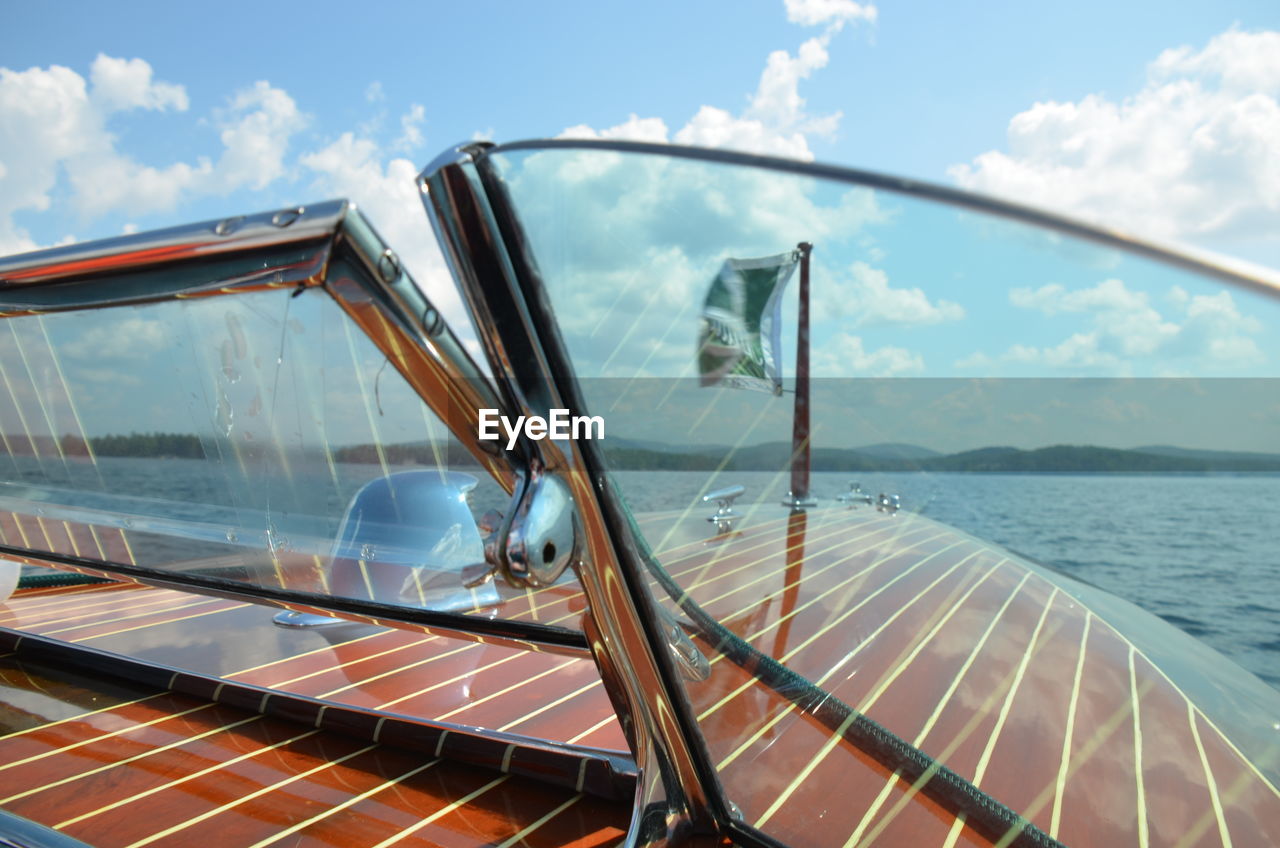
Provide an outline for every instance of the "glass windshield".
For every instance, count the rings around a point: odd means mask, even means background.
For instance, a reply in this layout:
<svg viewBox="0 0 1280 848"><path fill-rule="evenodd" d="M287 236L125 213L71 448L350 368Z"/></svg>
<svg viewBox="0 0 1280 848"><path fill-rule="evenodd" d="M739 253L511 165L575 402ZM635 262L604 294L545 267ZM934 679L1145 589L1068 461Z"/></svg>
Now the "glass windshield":
<svg viewBox="0 0 1280 848"><path fill-rule="evenodd" d="M1280 676L1274 503L1280 502L1277 301L1067 235L845 181L652 154L590 149L515 150L492 157L519 218L590 414L605 417L608 480L629 511L686 695L725 795L744 822L797 845L980 843L999 838L934 778L892 753L914 748L1058 840L1127 844L1152 833L1175 836L1254 816L1275 799L1277 691ZM1210 786L1227 813L1184 799ZM1186 634L1201 638L1255 673L1244 672ZM886 743L866 718L896 737Z"/></svg>
<svg viewBox="0 0 1280 848"><path fill-rule="evenodd" d="M297 289L290 287L233 295L162 301L143 305L14 317L0 323L0 541L9 546L268 588L491 618L501 616L576 630L582 605L571 608L572 587L561 585L535 593L487 582L480 520L488 510L507 511L508 495L408 384L398 370L323 288ZM336 259L329 271L335 285L354 290L364 270Z"/></svg>

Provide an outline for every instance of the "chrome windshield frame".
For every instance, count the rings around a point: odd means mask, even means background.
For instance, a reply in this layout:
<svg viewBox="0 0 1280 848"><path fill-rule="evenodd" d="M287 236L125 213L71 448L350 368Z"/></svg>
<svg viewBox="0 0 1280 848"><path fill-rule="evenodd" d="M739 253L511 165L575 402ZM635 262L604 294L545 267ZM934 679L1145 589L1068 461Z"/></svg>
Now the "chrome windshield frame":
<svg viewBox="0 0 1280 848"><path fill-rule="evenodd" d="M57 312L103 309L181 299L229 296L270 290L322 288L398 370L409 385L509 494L518 494L527 475L523 449L508 453L476 438L479 408L510 409L420 288L356 206L344 199L202 223L26 254L0 260L0 320ZM96 576L255 602L287 610L328 615L355 621L582 658L589 655L588 639L579 630L427 610L351 598L314 595L292 590L253 586L233 581L5 545L0 554L17 561ZM339 285L328 279L329 264L339 257L355 263L366 272L360 281Z"/></svg>
<svg viewBox="0 0 1280 848"><path fill-rule="evenodd" d="M614 545L616 530L602 508L604 477L593 474L578 442L526 441L533 465L561 476L571 491L585 532L585 549L575 567L589 605L584 619L591 648L640 770L627 845L666 845L722 832L729 813L719 804L720 792L709 791L699 758L689 746L698 742L681 725L679 691L667 665L658 659L658 635L653 629L656 616L634 573L621 564ZM583 404L572 380L556 371L562 349L550 307L540 286L528 278L533 265L510 210L484 170L490 144L462 144L437 157L417 178L422 201L469 307L501 386L521 415L544 415L553 407L581 410Z"/></svg>

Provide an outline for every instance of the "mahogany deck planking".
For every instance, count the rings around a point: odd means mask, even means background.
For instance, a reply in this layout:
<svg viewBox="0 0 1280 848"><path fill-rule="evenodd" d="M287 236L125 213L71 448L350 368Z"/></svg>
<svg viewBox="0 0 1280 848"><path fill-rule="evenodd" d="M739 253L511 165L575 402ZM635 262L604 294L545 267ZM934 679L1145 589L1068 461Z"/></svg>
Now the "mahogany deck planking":
<svg viewBox="0 0 1280 848"><path fill-rule="evenodd" d="M981 544L910 517L829 511L807 527L777 520L712 544L679 541L663 559L695 600L758 648L777 657L806 645L789 664L931 754L1072 845L1128 844L1144 838L1152 845L1221 844L1224 831L1235 845L1280 842L1280 797L1158 671L1119 634L1045 579ZM696 713L727 699L703 724L714 761L727 759L768 721L783 717L724 765L722 778L749 821L761 821L805 845L876 839L892 844L988 844L981 837L857 750L725 661L715 663L710 682L690 685ZM315 695L340 692L360 705L404 707L450 721L511 729L516 732L622 746L611 708L589 662L392 631L248 665L228 678ZM219 600L206 608L175 592L95 587L25 593L0 612L0 625L95 641L173 624L203 610L214 617L236 606ZM555 586L554 597L514 596L506 606L536 616L577 616L578 590ZM85 719L87 729L120 730L109 711ZM821 821L794 822L798 810L827 810ZM56 733L15 744L14 750L36 750ZM1002 621L978 650L973 647L997 612ZM1067 775L1059 806L1056 792L1059 775ZM151 715L156 705L121 707ZM150 602L171 595L180 608ZM879 629L874 638L850 657L860 640ZM122 591L141 595L121 604Z"/></svg>
<svg viewBox="0 0 1280 848"><path fill-rule="evenodd" d="M114 709L0 737L0 762L12 764L22 756L76 747L0 773L0 786L28 788L7 791L5 808L101 845L255 844L286 840L289 845L331 844L336 833L344 844L475 845L481 836L496 845L522 834L528 845L612 845L621 840L629 815L628 805L602 801L521 778L394 750L173 694L149 697L139 690L137 698ZM107 738L95 723L111 715L108 733L129 727L126 713L138 722L158 722ZM48 689L48 680L30 683Z"/></svg>

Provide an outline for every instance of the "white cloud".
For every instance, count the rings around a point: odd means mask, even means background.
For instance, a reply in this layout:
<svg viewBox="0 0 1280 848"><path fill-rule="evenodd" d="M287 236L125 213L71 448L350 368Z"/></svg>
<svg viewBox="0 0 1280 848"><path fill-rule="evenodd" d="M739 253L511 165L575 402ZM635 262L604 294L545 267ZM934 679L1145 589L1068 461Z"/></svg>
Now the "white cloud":
<svg viewBox="0 0 1280 848"><path fill-rule="evenodd" d="M794 127L815 126L819 132L831 133L839 119L839 114L815 119L805 114L805 101L799 94L799 83L828 64L827 37L815 37L803 43L795 57L781 50L771 53L755 94L746 113L748 117L757 117L777 127Z"/></svg>
<svg viewBox="0 0 1280 848"><path fill-rule="evenodd" d="M211 163L201 159L195 166L180 162L161 168L144 165L110 148L101 148L63 162L73 192L72 203L83 216L94 217L116 209L135 214L173 209L183 194L191 190L198 181L212 172Z"/></svg>
<svg viewBox="0 0 1280 848"><path fill-rule="evenodd" d="M1053 369L1113 375L1131 375L1144 364L1157 373L1170 374L1185 366L1201 371L1241 368L1264 362L1264 356L1252 336L1262 332L1261 322L1240 312L1230 292L1194 296L1175 286L1169 292L1163 313L1146 293L1130 289L1119 279L1108 279L1090 288L1071 290L1057 284L1011 290L1009 300L1014 306L1052 316L1076 314L1085 316L1088 325L1057 344L1043 347L1014 344L995 359L979 351L955 363L958 368L989 368L998 361L1027 365L1044 365Z"/></svg>
<svg viewBox="0 0 1280 848"><path fill-rule="evenodd" d="M1096 332L1075 333L1055 346L1040 348L1014 344L1003 357L1006 361L1025 364L1044 364L1056 369L1113 372L1122 367L1124 363L1118 356L1100 349L1100 333Z"/></svg>
<svg viewBox="0 0 1280 848"><path fill-rule="evenodd" d="M692 372L697 332L707 289L727 257L748 258L783 253L803 240L816 244L821 257L840 257L849 241L861 239L867 226L886 217L872 189L831 187L809 179L747 169L726 169L688 160L587 151L553 150L502 159L504 176L534 250L545 249L543 273L582 373L613 376L689 376ZM835 287L830 273L814 264L814 304L825 303L823 292ZM784 297L783 327L793 326L794 295ZM829 311L815 304L814 328L831 317ZM890 368L883 356L875 367Z"/></svg>
<svg viewBox="0 0 1280 848"><path fill-rule="evenodd" d="M137 108L163 110L171 107L179 111L186 111L190 105L184 86L152 81L153 70L148 63L138 58L128 60L115 58L100 53L91 66L90 77L93 84L94 96L107 111L113 111Z"/></svg>
<svg viewBox="0 0 1280 848"><path fill-rule="evenodd" d="M370 103L375 103L385 101L386 97L382 83L376 80L368 85L364 94L365 100Z"/></svg>
<svg viewBox="0 0 1280 848"><path fill-rule="evenodd" d="M696 146L734 149L752 153L780 156L810 161L813 157L803 133L782 131L760 120L735 116L725 110L704 105L686 125L676 133L676 143Z"/></svg>
<svg viewBox="0 0 1280 848"><path fill-rule="evenodd" d="M871 350L867 350L861 337L847 334L839 334L815 349L812 354L813 375L817 377L839 377L862 376L891 377L923 372L924 362L921 355L900 347L886 346Z"/></svg>
<svg viewBox="0 0 1280 848"><path fill-rule="evenodd" d="M1187 46L1163 52L1148 68L1148 83L1136 93L1119 101L1095 93L1074 102L1040 102L1014 117L1008 126L1008 151L991 150L949 172L964 187L1000 195L1156 237L1193 239L1220 236L1259 235L1273 239L1280 230L1280 87L1280 33L1230 30L1215 37L1200 51Z"/></svg>
<svg viewBox="0 0 1280 848"><path fill-rule="evenodd" d="M1250 364L1262 362L1265 358L1254 340L1250 336L1262 332L1262 323L1253 317L1241 314L1229 292L1223 291L1213 295L1197 295L1189 298L1184 305L1185 321L1173 346L1174 352L1186 355L1201 353L1216 362Z"/></svg>
<svg viewBox="0 0 1280 848"><path fill-rule="evenodd" d="M403 264L455 331L464 338L473 353L479 353L466 311L439 250L416 186L417 165L406 158L390 157L373 141L347 132L324 148L300 155L299 163L315 175L314 189L321 194L353 199L373 223L381 236L399 255Z"/></svg>
<svg viewBox="0 0 1280 848"><path fill-rule="evenodd" d="M754 93L750 96L746 108L739 113L707 103L671 135L665 122L658 118L641 118L633 113L626 122L602 131L583 124L568 128L560 135L575 138L621 138L664 143L671 139L680 144L729 149L812 161L809 137L832 137L843 115L839 112L822 115L811 115L800 92L800 84L829 63L829 40L847 21L875 21L876 6L844 0L786 0L788 20L807 26L827 24L826 32L803 42L794 55L782 49L770 53Z"/></svg>
<svg viewBox="0 0 1280 848"><path fill-rule="evenodd" d="M1255 33L1242 32L1233 28L1211 40L1203 50L1196 52L1189 45L1163 51L1150 67L1151 74L1158 78L1170 78L1185 74L1219 77L1224 87L1237 90L1273 90L1280 87L1280 32L1266 31Z"/></svg>
<svg viewBox="0 0 1280 848"><path fill-rule="evenodd" d="M400 117L401 133L393 144L394 149L411 152L421 147L425 141L421 126L425 123L425 108L420 104L414 103L406 113Z"/></svg>
<svg viewBox="0 0 1280 848"><path fill-rule="evenodd" d="M222 194L246 185L259 190L285 173L284 159L291 137L307 123L293 100L284 90L270 86L266 81L257 81L249 88L241 90L234 95L227 110L221 115L221 140L224 146L224 152L215 170L213 180Z"/></svg>
<svg viewBox="0 0 1280 848"><path fill-rule="evenodd" d="M813 159L807 140L808 134L829 137L835 132L842 114L838 112L823 116L810 116L805 109L806 103L799 93L799 84L828 63L828 34L805 41L794 57L781 49L770 54L756 90L742 115L736 116L723 109L704 105L687 124L674 135L677 143L701 146L729 148L806 160Z"/></svg>
<svg viewBox="0 0 1280 848"><path fill-rule="evenodd" d="M859 260L851 265L849 280L837 279L833 284L820 287L821 297L820 307L826 317L851 317L855 326L878 325L920 326L963 319L965 311L958 303L940 299L932 303L921 288L891 288L886 272Z"/></svg>
<svg viewBox="0 0 1280 848"><path fill-rule="evenodd" d="M1146 294L1128 289L1120 279L1108 279L1091 288L1069 291L1056 284L1046 285L1037 290L1021 288L1010 291L1010 303L1021 308L1038 310L1047 315L1066 313L1088 313L1098 333L1109 342L1107 346L1127 356L1150 355L1178 334L1178 326L1164 319L1150 303ZM1054 364L1066 364L1068 351L1084 349L1078 343L1069 346ZM1102 364L1097 358L1090 356L1090 364ZM1096 348L1098 340L1095 336L1092 342Z"/></svg>
<svg viewBox="0 0 1280 848"><path fill-rule="evenodd" d="M216 163L205 157L158 166L140 162L120 150L110 124L115 117L130 110L185 111L190 104L183 86L155 80L151 66L144 59L121 59L99 54L91 66L88 80L69 68L54 66L17 72L0 67L0 207L0 255L37 248L35 241L14 221L17 213L48 210L54 190L64 178L70 190L69 205L86 217L117 211L138 214L171 209L189 195L227 192L246 184L259 189L282 175L289 139L305 122L289 95L262 82L235 94L217 119L223 149Z"/></svg>
<svg viewBox="0 0 1280 848"><path fill-rule="evenodd" d="M955 361L953 364L956 369L965 370L978 370L990 368L994 363L993 358L981 351L976 351Z"/></svg>
<svg viewBox="0 0 1280 848"><path fill-rule="evenodd" d="M849 0L784 0L789 22L807 26L826 24L838 27L849 21L865 20L873 23L877 16L877 7L871 4L862 4Z"/></svg>
<svg viewBox="0 0 1280 848"><path fill-rule="evenodd" d="M668 128L661 118L640 118L633 112L626 121L616 126L601 130L596 130L585 124L576 125L568 128L559 134L558 138L599 139L620 139L656 143L668 143Z"/></svg>
<svg viewBox="0 0 1280 848"><path fill-rule="evenodd" d="M4 164L0 178L0 254L32 250L37 246L28 233L16 225L12 216L19 210L44 211L51 205L50 193L57 181L59 161L84 151L88 137L102 132L93 119L84 78L68 68L53 66L47 69L33 68L20 73L0 67L0 163Z"/></svg>

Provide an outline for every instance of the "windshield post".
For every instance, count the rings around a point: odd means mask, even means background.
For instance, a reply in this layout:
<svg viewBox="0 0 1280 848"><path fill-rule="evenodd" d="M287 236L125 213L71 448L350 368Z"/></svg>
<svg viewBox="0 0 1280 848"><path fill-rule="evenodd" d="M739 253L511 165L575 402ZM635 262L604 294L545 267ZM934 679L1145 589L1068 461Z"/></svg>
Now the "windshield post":
<svg viewBox="0 0 1280 848"><path fill-rule="evenodd" d="M718 831L713 792L699 766L681 723L675 720L678 683L670 678L652 646L660 641L652 631L651 609L637 609L648 597L615 556L609 518L602 512L598 488L603 478L591 473L578 443L524 440L529 464L561 478L570 490L582 533L582 546L573 565L588 601L583 623L594 658L632 749L640 774L627 845L669 845ZM549 305L542 296L534 262L500 180L487 159L488 146L464 145L445 152L422 171L418 179L423 204L477 327L497 380L517 414L546 416L551 408L586 410L571 374L565 371L554 340Z"/></svg>

